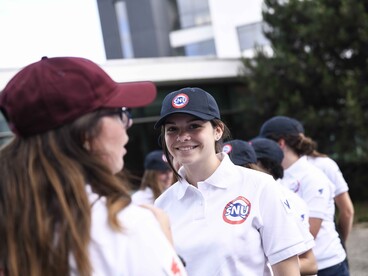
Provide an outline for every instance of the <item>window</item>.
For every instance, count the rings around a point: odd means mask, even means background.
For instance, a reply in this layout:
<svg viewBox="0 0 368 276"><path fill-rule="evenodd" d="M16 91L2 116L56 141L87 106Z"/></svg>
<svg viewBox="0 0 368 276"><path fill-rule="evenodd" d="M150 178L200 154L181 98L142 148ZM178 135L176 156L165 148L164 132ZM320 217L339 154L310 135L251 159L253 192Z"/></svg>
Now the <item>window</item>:
<svg viewBox="0 0 368 276"><path fill-rule="evenodd" d="M258 22L250 24L249 24L238 27L237 29L239 41L241 51L254 48L255 44L260 46L265 45L269 45L269 42L263 34L264 23L262 22Z"/></svg>
<svg viewBox="0 0 368 276"><path fill-rule="evenodd" d="M185 56L216 56L216 51L215 44L213 39L209 40L203 41L200 42L186 45L187 46L177 48L177 53L181 53Z"/></svg>
<svg viewBox="0 0 368 276"><path fill-rule="evenodd" d="M124 1L116 1L115 4L115 8L117 20L119 31L121 44L122 46L123 58L134 58L134 54L131 36L129 22L127 11L126 4Z"/></svg>
<svg viewBox="0 0 368 276"><path fill-rule="evenodd" d="M179 12L181 28L188 28L192 27L205 25L211 23L211 19L209 7L208 0L178 0L177 3Z"/></svg>

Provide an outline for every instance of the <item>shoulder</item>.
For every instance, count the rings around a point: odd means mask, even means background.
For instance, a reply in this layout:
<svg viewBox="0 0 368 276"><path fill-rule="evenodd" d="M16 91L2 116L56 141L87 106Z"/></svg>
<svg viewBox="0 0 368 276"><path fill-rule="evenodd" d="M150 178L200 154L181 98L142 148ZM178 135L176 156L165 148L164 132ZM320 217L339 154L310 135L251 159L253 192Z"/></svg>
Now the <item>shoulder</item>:
<svg viewBox="0 0 368 276"><path fill-rule="evenodd" d="M151 188L148 187L143 190L139 190L132 194L132 201L136 204L153 204L154 200L154 197L153 192Z"/></svg>
<svg viewBox="0 0 368 276"><path fill-rule="evenodd" d="M173 199L178 197L180 193L184 193L186 188L185 187L186 185L178 181L165 190L154 202L154 205L158 207L162 207L164 205L171 202L172 200Z"/></svg>
<svg viewBox="0 0 368 276"><path fill-rule="evenodd" d="M331 170L339 170L338 164L332 159L329 157L308 157L307 160L312 164L316 166L324 171Z"/></svg>

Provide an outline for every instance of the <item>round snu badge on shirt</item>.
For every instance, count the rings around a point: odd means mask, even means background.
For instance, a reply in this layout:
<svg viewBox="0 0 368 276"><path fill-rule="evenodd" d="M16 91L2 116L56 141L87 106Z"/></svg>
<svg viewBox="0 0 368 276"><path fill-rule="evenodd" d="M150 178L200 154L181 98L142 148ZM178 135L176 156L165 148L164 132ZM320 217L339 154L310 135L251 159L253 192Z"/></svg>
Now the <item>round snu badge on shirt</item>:
<svg viewBox="0 0 368 276"><path fill-rule="evenodd" d="M242 196L238 196L238 197L228 203L225 207L223 211L223 220L228 223L231 224L241 224L246 220L250 213L251 209L251 204L248 199L247 199Z"/></svg>
<svg viewBox="0 0 368 276"><path fill-rule="evenodd" d="M184 107L188 104L189 100L189 98L187 94L182 93L175 96L172 101L172 106L179 109Z"/></svg>

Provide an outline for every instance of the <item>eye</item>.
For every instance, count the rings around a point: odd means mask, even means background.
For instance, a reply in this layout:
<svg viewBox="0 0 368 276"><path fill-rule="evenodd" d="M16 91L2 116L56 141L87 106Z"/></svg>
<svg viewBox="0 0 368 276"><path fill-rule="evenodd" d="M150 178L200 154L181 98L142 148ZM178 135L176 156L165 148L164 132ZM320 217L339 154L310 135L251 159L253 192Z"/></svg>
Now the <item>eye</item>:
<svg viewBox="0 0 368 276"><path fill-rule="evenodd" d="M165 132L168 133L172 133L176 131L177 129L177 127L173 126L165 126Z"/></svg>
<svg viewBox="0 0 368 276"><path fill-rule="evenodd" d="M190 124L189 128L192 129L196 129L202 127L202 125L197 123L192 123L194 124Z"/></svg>

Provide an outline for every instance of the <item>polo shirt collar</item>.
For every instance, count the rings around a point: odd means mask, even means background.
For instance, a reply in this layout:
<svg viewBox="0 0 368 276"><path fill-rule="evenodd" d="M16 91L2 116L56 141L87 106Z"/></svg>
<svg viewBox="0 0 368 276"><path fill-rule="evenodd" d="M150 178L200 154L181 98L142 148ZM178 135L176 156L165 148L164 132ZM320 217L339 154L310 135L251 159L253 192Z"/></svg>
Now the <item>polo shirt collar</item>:
<svg viewBox="0 0 368 276"><path fill-rule="evenodd" d="M231 169L234 165L231 161L227 154L223 153L218 153L217 156L221 161L220 165L211 176L201 183L206 183L220 189L226 189L231 182L228 178L232 175L231 173ZM181 167L178 172L182 179L178 181L177 186L178 184L178 189L177 196L179 200L184 196L187 190L192 188L197 189L193 185L189 184L186 179L186 173L184 167Z"/></svg>

